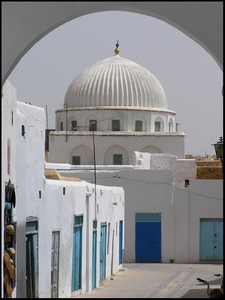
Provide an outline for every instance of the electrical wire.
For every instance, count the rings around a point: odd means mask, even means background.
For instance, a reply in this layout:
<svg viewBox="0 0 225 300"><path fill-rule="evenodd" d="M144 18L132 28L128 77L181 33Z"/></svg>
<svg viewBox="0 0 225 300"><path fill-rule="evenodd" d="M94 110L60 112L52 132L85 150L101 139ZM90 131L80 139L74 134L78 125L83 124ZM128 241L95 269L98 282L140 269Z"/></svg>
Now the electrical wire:
<svg viewBox="0 0 225 300"><path fill-rule="evenodd" d="M172 186L173 185L166 182L160 182L148 181L144 181L132 179L123 177L116 175L113 176L105 177L105 176L100 178L100 177L97 179L114 179L116 178L125 180L129 181L142 183L147 184L159 184ZM201 194L190 191L188 189L184 189L182 190L191 194L193 194L207 198L223 201L223 199L215 197L213 197L206 195ZM87 177L82 179L86 180L90 180L94 178L89 178Z"/></svg>

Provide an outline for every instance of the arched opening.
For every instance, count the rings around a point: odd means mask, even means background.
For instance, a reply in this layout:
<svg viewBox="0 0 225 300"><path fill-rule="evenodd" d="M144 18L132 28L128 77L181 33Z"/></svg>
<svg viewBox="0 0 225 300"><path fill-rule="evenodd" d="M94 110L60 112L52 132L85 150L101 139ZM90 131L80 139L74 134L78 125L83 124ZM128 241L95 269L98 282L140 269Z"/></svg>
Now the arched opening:
<svg viewBox="0 0 225 300"><path fill-rule="evenodd" d="M191 3L170 2L162 4L155 2L111 2L103 3L99 2L69 3L37 3L20 3L22 2L12 3L5 2L2 4L3 10L3 40L4 38L3 49L4 56L3 63L3 84L16 65L25 54L42 38L47 34L58 27L67 22L74 19L87 14L105 11L127 11L154 17L164 21L178 29L197 42L205 49L209 52L222 69L223 53L223 2L207 2ZM33 24L36 24L35 31L34 28Z"/></svg>
<svg viewBox="0 0 225 300"><path fill-rule="evenodd" d="M128 165L129 163L129 159L127 151L122 147L118 145L115 145L106 150L104 157L104 165Z"/></svg>
<svg viewBox="0 0 225 300"><path fill-rule="evenodd" d="M153 145L149 145L145 147L140 151L143 152L147 152L152 154L153 153L162 153L162 151L157 147Z"/></svg>
<svg viewBox="0 0 225 300"><path fill-rule="evenodd" d="M186 134L186 152L195 155L214 154L211 144L215 139L215 133L222 136L222 101L218 100L216 106L214 99L221 97L222 73L215 61L202 47L165 21L142 14L118 11L110 11L89 14L73 20L62 25L39 41L23 58L9 78L18 91L18 101L30 101L35 105L44 107L48 106L49 127L54 128L55 111L63 107L65 93L72 79L82 71L97 62L114 54L116 39L120 39L120 55L138 63L157 76L165 91L168 101L168 108L176 112L177 122L182 125L178 128ZM205 125L214 115L218 116L212 122L206 132ZM198 143L201 150L197 151L193 147L199 139L199 135L203 141ZM201 116L202 122L199 122L199 116L203 114L202 106L204 106L204 120ZM46 74L46 79L41 75ZM205 89L208 85L211 89ZM190 125L190 115L192 120Z"/></svg>
<svg viewBox="0 0 225 300"><path fill-rule="evenodd" d="M70 164L75 165L93 165L94 161L93 156L93 151L88 147L84 145L83 145L75 147L71 152L70 159Z"/></svg>

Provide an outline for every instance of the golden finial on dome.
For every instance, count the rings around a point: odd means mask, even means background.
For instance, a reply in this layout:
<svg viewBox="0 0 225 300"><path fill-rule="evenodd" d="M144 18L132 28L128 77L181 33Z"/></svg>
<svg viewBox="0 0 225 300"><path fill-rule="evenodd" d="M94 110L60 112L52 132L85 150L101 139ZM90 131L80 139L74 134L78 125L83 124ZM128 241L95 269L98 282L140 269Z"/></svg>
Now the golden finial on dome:
<svg viewBox="0 0 225 300"><path fill-rule="evenodd" d="M120 51L119 52L118 46L119 48L119 40L117 38L116 49L114 51L116 55L118 55Z"/></svg>

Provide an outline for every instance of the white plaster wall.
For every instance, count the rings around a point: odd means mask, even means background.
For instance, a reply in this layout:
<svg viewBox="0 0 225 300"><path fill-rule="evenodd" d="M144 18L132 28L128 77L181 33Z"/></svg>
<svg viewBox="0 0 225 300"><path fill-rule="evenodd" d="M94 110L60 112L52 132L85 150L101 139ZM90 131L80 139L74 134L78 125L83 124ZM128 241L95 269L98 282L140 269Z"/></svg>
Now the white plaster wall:
<svg viewBox="0 0 225 300"><path fill-rule="evenodd" d="M174 232L175 236L174 247L174 253L172 257L170 258L175 259L175 263L189 263L189 254L188 250L189 246L189 224L190 220L188 200L188 196L187 189L185 188L180 188L174 187L174 214L175 218L174 219ZM198 239L194 242L198 243L199 241L199 236Z"/></svg>
<svg viewBox="0 0 225 300"><path fill-rule="evenodd" d="M87 212L86 193L87 188L86 183L80 183L44 180L44 138L45 118L44 110L42 109L18 102L18 118L25 127L26 132L25 138L21 136L21 131L19 130L17 139L19 148L17 153L17 157L23 164L23 168L17 170L21 173L20 182L20 188L26 191L25 195L26 202L25 209L26 215L24 216L24 207L21 207L22 213L18 212L18 215L25 217L38 217L39 231L39 298L51 297L51 253L52 239L51 235L53 230L60 230L61 233L59 269L60 267L59 286L59 297L70 297L71 291L71 272L72 250L73 214L84 214L84 220L88 218ZM89 287L90 291L91 270L87 262L91 253L91 243L88 242L91 237L84 234L91 231L87 229L87 222L84 221L83 253L82 270L90 270L86 273L82 271L82 280L83 284L81 292L86 292ZM122 188L114 188L120 196L114 195L114 190L110 189L109 194L98 204L101 210L101 219L108 222L113 218L119 217L123 219L124 210L118 205L122 212L116 216L112 216L112 211L108 209L109 201L115 200L120 203L123 198L123 192ZM107 258L107 276L111 275L111 254ZM94 219L93 214L94 210L93 206L89 208L90 220ZM115 262L113 268L114 271L118 271L118 261L115 256ZM20 235L20 239L25 243L25 230L23 230L23 235ZM66 187L66 196L63 195L63 187ZM24 187L22 180L25 178L27 185ZM115 248L118 249L118 242L115 242ZM113 222L110 230L114 229ZM25 222L23 222L23 229L25 229ZM21 254L24 256L24 248L23 250ZM87 251L87 245L90 245ZM38 195L41 191L41 196ZM90 282L87 285L86 281Z"/></svg>
<svg viewBox="0 0 225 300"><path fill-rule="evenodd" d="M25 297L25 254L26 216L31 215L38 215L39 204L38 201L39 190L43 193L44 156L45 113L43 109L25 104L17 101L17 97L16 90L9 81L7 81L3 88L3 97L2 101L3 121L2 125L3 139L3 149L2 187L10 179L15 186L16 196L16 206L13 210L13 222L16 222L16 254L15 259L16 273L16 286L11 297ZM8 138L10 141L10 173L8 173L7 166L7 148ZM22 125L25 125L25 136L22 136ZM5 199L5 189L3 189L2 199ZM34 205L34 209L28 209ZM4 200L2 204L4 208ZM2 222L5 220L2 217ZM4 225L1 229L4 230ZM3 248L4 243L1 244Z"/></svg>
<svg viewBox="0 0 225 300"><path fill-rule="evenodd" d="M150 169L151 155L150 153L146 153L135 151L134 152L133 159L133 163L132 163L133 165L142 169Z"/></svg>
<svg viewBox="0 0 225 300"><path fill-rule="evenodd" d="M95 218L95 194L94 192L95 186L84 181L80 182L46 180L46 193L47 197L45 205L46 212L40 215L39 230L39 235L40 247L39 256L40 275L39 283L40 289L40 298L51 298L51 279L50 275L51 267L52 230L60 230L59 263L59 297L63 298L67 298L71 296L72 253L74 216L75 215L83 214L82 256L82 289L73 293L74 295L91 290L92 268L92 225ZM119 220L124 220L124 192L122 188L118 187L113 188L98 185L96 192L96 202L99 206L96 212L97 224L97 286L99 286L99 276L100 234L100 226L101 222L110 222L110 235L112 238L112 232ZM119 238L117 234L114 241L114 249L113 270L111 270L112 241L110 241L109 254L107 254L106 277L119 270L118 258ZM86 197L86 191L91 193L91 197ZM65 187L65 195L63 195L63 187ZM113 205L114 200L118 205Z"/></svg>
<svg viewBox="0 0 225 300"><path fill-rule="evenodd" d="M17 126L16 111L16 102L17 92L11 83L7 80L3 87L2 93L1 114L1 125L2 147L2 168L1 166L2 174L2 187L4 187L7 182L11 179L11 183L15 184L16 176L16 171L15 167L16 161L16 130ZM10 158L8 157L7 148L7 144L9 140L10 146ZM9 159L10 167L8 171L8 158ZM4 188L3 189L4 193L2 195L4 200L5 191ZM13 118L12 116L13 113Z"/></svg>
<svg viewBox="0 0 225 300"><path fill-rule="evenodd" d="M44 168L45 123L45 113L43 108L41 108L17 101L16 103L17 107L17 112L16 119L17 117L16 156L17 184L18 203L16 215L17 223L17 254L19 259L17 259L17 297L25 297L26 256L25 245L26 247L26 217L32 216L38 218L41 213L41 205L44 198L44 188L43 184ZM25 135L22 137L22 124L25 128ZM39 190L41 193L41 197L39 200Z"/></svg>
<svg viewBox="0 0 225 300"><path fill-rule="evenodd" d="M94 133L95 148L96 164L101 165L109 165L111 161L104 161L105 154L107 150L111 147L115 145L119 145L127 150L128 156L128 164L132 165L133 161L133 155L134 151L141 152L143 148L150 145L154 145L160 149L164 153L170 153L176 156L180 159L184 159L184 143L185 135L176 136L178 135L159 135L159 136L152 134L150 135L142 133L137 134L131 133L127 133L123 134L120 132L114 132L113 134L98 132ZM92 133L86 133L82 132L82 140L78 132L74 132L71 134L67 134L67 142L66 139L66 135L59 132L51 132L49 136L49 162L56 163L71 163L70 161L71 153L76 146L80 145L84 145L93 150L93 137Z"/></svg>
<svg viewBox="0 0 225 300"><path fill-rule="evenodd" d="M21 135L21 129L23 124L27 128L27 122L26 115L22 114L17 107L17 112L16 119L17 123L16 132L16 139L17 143L16 154L16 168L18 176L17 177L17 212L15 216L17 223L17 236L20 238L17 238L16 253L17 251L17 298L25 298L26 272L26 253L25 249L26 241L26 211L27 195L27 191L29 186L27 172L27 162L26 164L27 155L29 155L26 139Z"/></svg>
<svg viewBox="0 0 225 300"><path fill-rule="evenodd" d="M1 182L2 190L1 195L2 199L1 203L1 225L1 245L2 253L4 253L4 217L5 195L5 184L10 180L12 184L14 184L17 199L16 164L16 129L17 125L16 116L16 103L17 91L7 79L4 85L2 90L1 109L1 140L2 144L1 149L2 149L1 160ZM1 274L3 279L3 254L1 257ZM2 279L1 284L2 297L4 297L3 290L3 281ZM7 146L9 141L10 153L8 156ZM13 296L16 294L16 289L14 289ZM8 170L8 161L10 163L10 167ZM13 212L16 213L17 205ZM12 112L13 114L13 124L12 121ZM17 220L15 215L15 221ZM17 252L16 255L17 258Z"/></svg>
<svg viewBox="0 0 225 300"><path fill-rule="evenodd" d="M176 237L175 246L175 252L176 262L191 263L200 263L200 219L223 219L223 180L205 180L191 179L188 188L175 188L175 195L174 199L175 203L175 212L176 220L175 233Z"/></svg>
<svg viewBox="0 0 225 300"><path fill-rule="evenodd" d="M143 108L135 109L131 107L128 107L124 110L118 107L117 109L113 109L110 107L104 106L106 107L97 109L83 108L75 110L76 109L60 110L56 111L56 130L60 130L60 120L63 120L64 124L64 130L71 131L71 120L77 120L77 126L80 126L80 131L89 131L89 120L95 119L98 121L97 128L98 131L111 131L113 119L119 119L121 122L121 131L135 131L135 120L143 120L143 132L154 132L154 126L155 118L160 116L163 123L162 132L169 132L168 124L168 120L171 119L174 124L175 122L175 112L169 110L165 111L161 111L160 109ZM173 125L173 132L176 132L176 127ZM66 122L66 115L68 120L66 124Z"/></svg>
<svg viewBox="0 0 225 300"><path fill-rule="evenodd" d="M223 180L190 180L190 184L188 188L189 213L190 211L189 220L189 262L194 263L199 262L200 252L200 244L199 240L200 232L200 219L223 219Z"/></svg>
<svg viewBox="0 0 225 300"><path fill-rule="evenodd" d="M173 222L174 218L172 198L173 197L172 172L171 170L124 170L121 171L109 171L111 172L98 171L97 178L97 183L99 184L115 186L122 186L125 191L126 206L125 209L125 230L124 249L123 262L135 262L135 212L162 212L162 262L168 262L172 254L174 255L174 226ZM78 174L76 170L60 172L63 176L75 176L89 181L91 177L90 173L79 172Z"/></svg>
<svg viewBox="0 0 225 300"><path fill-rule="evenodd" d="M72 250L73 221L74 213L79 214L84 213L84 220L87 218L85 205L86 207L86 188L85 183L79 183L51 180L46 180L46 198L42 206L45 211L40 214L39 218L39 272L41 276L39 276L39 298L51 298L51 263L52 241L52 231L60 231L59 262L59 296L63 298L70 297L71 291L71 274ZM65 187L65 195L63 195L63 187ZM86 246L86 241L83 239L84 246ZM86 229L86 224L84 224L84 232Z"/></svg>
<svg viewBox="0 0 225 300"><path fill-rule="evenodd" d="M38 220L39 248L39 298L51 298L51 262L52 230L60 230L61 235L59 268L60 272L59 281L59 297L71 297L71 275L72 241L74 214L84 214L83 237L83 250L82 269L87 271L82 273L82 289L74 294L91 291L92 264L91 260L92 246L92 223L96 216L98 223L98 263L99 259L100 222L110 223L110 235L112 239L112 231L116 232L116 227L120 220L124 220L124 190L120 187L114 187L96 186L96 200L99 211L95 213L95 193L93 193L95 186L86 182L77 182L53 180L46 180L44 174L45 163L44 158L45 132L45 114L44 109L17 101L15 88L7 81L3 89L2 110L3 108L2 130L3 153L2 158L2 186L10 179L16 189L16 207L13 212L13 221L17 221L16 244L16 285L11 298L25 298L26 284L26 218L35 216ZM114 240L114 248L110 239L109 250L107 256L106 277L118 271L119 267L118 251L119 247L118 230ZM10 175L7 170L7 141L8 137L11 143ZM4 253L4 218L2 213L2 249ZM25 128L25 136L22 135L22 124ZM91 191L91 196L87 197L86 191ZM98 269L97 286L99 285L99 271ZM66 195L62 195L64 186L66 190ZM2 201L2 210L4 213L4 201ZM3 188L2 199L6 196ZM113 205L114 201L118 205ZM112 263L112 253L114 258ZM1 289L3 295L3 285ZM3 259L1 262L3 267Z"/></svg>
<svg viewBox="0 0 225 300"><path fill-rule="evenodd" d="M19 146L18 151L18 159L20 159L24 162L24 166L22 170L20 169L19 171L24 173L23 177L27 177L27 186L30 186L26 191L26 196L27 200L26 207L26 216L37 216L39 213L39 209L41 200L44 196L43 181L44 172L45 146L45 113L44 109L21 102L17 102L17 107L21 114L24 115L23 122L26 122L22 124L25 126L25 138L21 134L21 125L19 129L17 142L18 146L26 144L26 153L23 152ZM41 198L39 198L39 190L41 193ZM23 188L22 186L19 188Z"/></svg>
<svg viewBox="0 0 225 300"><path fill-rule="evenodd" d="M172 168L173 172L173 181L176 186L180 187L184 187L186 178L187 179L196 179L196 175L197 169L195 159L175 159L173 162Z"/></svg>
<svg viewBox="0 0 225 300"><path fill-rule="evenodd" d="M188 187L179 188L173 184L173 170L133 170L129 170L113 171L99 170L97 174L97 183L106 185L117 186L121 186L124 188L126 205L125 210L125 233L123 262L130 263L135 262L135 212L162 212L162 263L168 263L171 258L177 263L199 263L199 247L200 240L199 231L201 218L223 219L223 180L205 180L191 179ZM60 174L64 176L78 177L89 181L92 175L91 169L88 172L76 170L61 170Z"/></svg>
<svg viewBox="0 0 225 300"><path fill-rule="evenodd" d="M173 170L173 182L176 186L180 187L184 187L185 181L185 179L195 179L196 177L196 163L194 159L179 159L174 155L172 155L163 153L161 154L151 154L150 157L150 169L169 169Z"/></svg>

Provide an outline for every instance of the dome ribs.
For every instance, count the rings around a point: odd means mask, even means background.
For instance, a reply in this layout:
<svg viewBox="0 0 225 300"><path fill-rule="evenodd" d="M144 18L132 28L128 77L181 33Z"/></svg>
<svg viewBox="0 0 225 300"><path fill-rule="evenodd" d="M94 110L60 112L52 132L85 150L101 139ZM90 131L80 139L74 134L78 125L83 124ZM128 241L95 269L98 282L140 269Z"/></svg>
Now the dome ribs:
<svg viewBox="0 0 225 300"><path fill-rule="evenodd" d="M124 94L125 101L124 106L133 106L133 95L132 91L130 87L131 87L131 85L130 70L129 66L128 66L125 64L123 64L124 81L125 81L126 88L126 92Z"/></svg>
<svg viewBox="0 0 225 300"><path fill-rule="evenodd" d="M96 71L93 77L92 78L93 80L92 85L90 89L90 94L89 98L92 99L92 105L90 106L99 106L103 105L104 101L103 102L102 97L104 100L104 93L105 75L105 70L107 67L106 65L102 65L102 67Z"/></svg>
<svg viewBox="0 0 225 300"><path fill-rule="evenodd" d="M67 104L67 108L80 107L117 107L134 107L146 109L148 108L163 109L167 109L167 101L165 93L158 79L146 69L132 61L121 57L118 55L105 59L96 63L77 76L70 85L65 96L64 103Z"/></svg>
<svg viewBox="0 0 225 300"><path fill-rule="evenodd" d="M116 74L115 70L115 66L111 65L112 72L110 74L109 91L110 90L111 90L111 98L109 97L110 100L107 102L108 107L109 105L109 101L112 103L115 103L115 98L118 96L116 96L117 94L115 88L116 90L115 79L115 75L116 77L115 72ZM111 89L110 89L110 85L111 85Z"/></svg>
<svg viewBox="0 0 225 300"><path fill-rule="evenodd" d="M130 101L129 105L136 107L142 106L140 102L139 104L139 100L141 103L142 95L142 90L141 92L140 88L138 89L137 84L137 81L134 79L139 76L136 75L136 71L133 67L132 69L133 66L129 66L128 64L127 69L127 73L129 78L130 94ZM138 94L138 90L139 90L140 92L141 94L139 98Z"/></svg>
<svg viewBox="0 0 225 300"><path fill-rule="evenodd" d="M129 94L127 87L127 80L126 73L124 69L121 65L118 65L118 73L119 83L118 88L119 102L119 106L127 106Z"/></svg>
<svg viewBox="0 0 225 300"><path fill-rule="evenodd" d="M146 90L146 83L150 79L146 78L146 76L142 73L146 70L144 69L138 65L137 65L134 72L135 73L135 77L138 79L137 82L137 88L139 92L140 95L137 103L137 107L147 107L151 106L151 100L148 96ZM149 103L150 105L148 105Z"/></svg>
<svg viewBox="0 0 225 300"><path fill-rule="evenodd" d="M81 83L81 88L80 93L81 97L78 96L78 100L80 98L79 108L80 107L85 106L89 107L92 106L92 98L90 96L90 88L92 85L92 80L93 76L91 76L87 79L89 80L84 81L82 85Z"/></svg>
<svg viewBox="0 0 225 300"><path fill-rule="evenodd" d="M109 68L108 77L107 75L106 81L106 85L104 101L102 104L103 105L109 106L113 101L113 85L112 74L114 67L111 63L108 68Z"/></svg>
<svg viewBox="0 0 225 300"><path fill-rule="evenodd" d="M119 86L120 86L119 82L120 74L119 65L116 65L115 68L115 72L114 74L115 78L114 82L116 83L115 86L115 95L117 95L116 100L116 106L123 106L122 97L121 92Z"/></svg>

